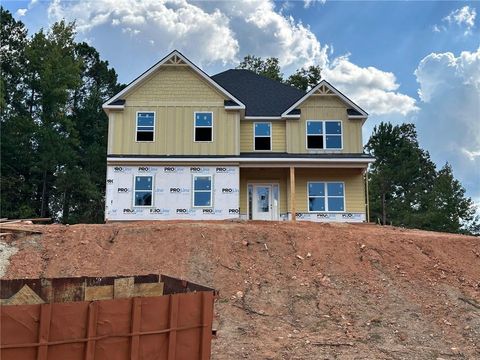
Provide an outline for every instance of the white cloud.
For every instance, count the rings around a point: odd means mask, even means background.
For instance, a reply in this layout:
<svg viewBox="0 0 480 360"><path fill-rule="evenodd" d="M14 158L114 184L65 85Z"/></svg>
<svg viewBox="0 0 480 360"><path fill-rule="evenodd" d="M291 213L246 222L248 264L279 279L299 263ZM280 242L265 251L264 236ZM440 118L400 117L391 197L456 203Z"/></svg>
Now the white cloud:
<svg viewBox="0 0 480 360"><path fill-rule="evenodd" d="M308 26L296 21L290 16L285 16L280 12L276 12L274 2L266 0L259 1L248 1L235 3L235 6L230 6L231 3L225 3L223 10L231 19L231 26L235 33L242 34L242 50L260 56L269 56L278 57L281 65L286 72L291 71L302 66L317 64L324 66L328 61L327 56L328 46L322 46L315 35Z"/></svg>
<svg viewBox="0 0 480 360"><path fill-rule="evenodd" d="M99 27L111 24L119 28L122 33L136 34L136 41L148 43L153 39L158 43L162 53L167 49L177 48L181 50L186 48L196 61L203 62L218 60L225 62L231 62L236 56L239 46L229 25L228 17L218 11L206 12L199 7L182 0L169 0L165 1L147 0L138 1L120 0L105 0L74 2L62 2L55 0L50 5L48 10L50 19L55 21L64 18L71 20L76 20L78 31L83 34L90 33Z"/></svg>
<svg viewBox="0 0 480 360"><path fill-rule="evenodd" d="M399 86L393 73L380 70L374 67L360 67L352 63L346 55L335 59L322 73L325 79L333 84L345 93L368 112L373 115L399 114L406 115L418 110L415 99L412 98L397 91Z"/></svg>
<svg viewBox="0 0 480 360"><path fill-rule="evenodd" d="M304 8L308 8L318 2L322 4L325 4L326 2L326 0L304 0Z"/></svg>
<svg viewBox="0 0 480 360"><path fill-rule="evenodd" d="M468 28L472 28L474 26L476 15L476 9L468 6L464 6L463 8L454 10L450 14L446 16L443 20L451 23L455 23L458 25L464 25Z"/></svg>
<svg viewBox="0 0 480 360"><path fill-rule="evenodd" d="M195 61L201 64L221 61L225 64L236 64L243 55L249 54L278 57L286 73L304 65L317 64L326 65L328 46L322 46L309 27L275 9L275 2L268 0L211 3L205 2L189 3L185 0L167 0L163 1L151 0L136 1L120 0L105 0L74 2L55 0L49 5L49 18L54 21L64 18L76 21L78 31L82 34L94 32L99 27L111 24L124 32L137 33L137 41L149 42L153 39L163 53L174 48L185 51Z"/></svg>
<svg viewBox="0 0 480 360"><path fill-rule="evenodd" d="M16 15L20 17L21 17L25 16L28 11L28 9L24 8L20 8L16 11Z"/></svg>
<svg viewBox="0 0 480 360"><path fill-rule="evenodd" d="M453 11L442 19L442 21L446 22L450 25L455 24L460 27L465 28L465 35L471 34L471 30L475 25L476 9L468 6L464 6L464 7L457 9ZM446 30L445 27L440 28L436 27L439 31L441 29Z"/></svg>
<svg viewBox="0 0 480 360"><path fill-rule="evenodd" d="M421 100L419 104L420 109L416 121L421 145L428 149L436 163L441 165L447 161L452 164L456 175L469 191L470 196L480 197L480 48L475 51L464 51L457 56L450 52L442 53L432 53L422 59L415 73L420 86L419 93Z"/></svg>

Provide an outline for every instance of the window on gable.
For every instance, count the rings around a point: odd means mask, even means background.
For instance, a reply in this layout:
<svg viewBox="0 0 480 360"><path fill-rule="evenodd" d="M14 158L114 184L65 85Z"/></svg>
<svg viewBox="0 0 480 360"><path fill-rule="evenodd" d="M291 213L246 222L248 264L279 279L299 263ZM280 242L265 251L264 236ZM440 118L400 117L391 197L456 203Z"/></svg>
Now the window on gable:
<svg viewBox="0 0 480 360"><path fill-rule="evenodd" d="M209 142L213 141L213 114L210 112L196 112L195 115L194 137L194 141L199 142Z"/></svg>
<svg viewBox="0 0 480 360"><path fill-rule="evenodd" d="M193 203L194 207L212 207L212 176L194 176L193 185L194 190L193 193Z"/></svg>
<svg viewBox="0 0 480 360"><path fill-rule="evenodd" d="M254 151L271 151L271 123L254 123Z"/></svg>
<svg viewBox="0 0 480 360"><path fill-rule="evenodd" d="M153 176L135 176L134 197L134 206L152 206L153 190Z"/></svg>
<svg viewBox="0 0 480 360"><path fill-rule="evenodd" d="M342 149L342 130L341 121L328 121L308 120L306 132L307 132L307 149Z"/></svg>
<svg viewBox="0 0 480 360"><path fill-rule="evenodd" d="M309 212L323 212L327 211L332 212L341 212L345 211L344 206L345 201L344 194L344 184L341 182L308 182L308 200Z"/></svg>
<svg viewBox="0 0 480 360"><path fill-rule="evenodd" d="M154 141L155 123L155 112L137 112L136 131L136 141L141 141L152 142Z"/></svg>

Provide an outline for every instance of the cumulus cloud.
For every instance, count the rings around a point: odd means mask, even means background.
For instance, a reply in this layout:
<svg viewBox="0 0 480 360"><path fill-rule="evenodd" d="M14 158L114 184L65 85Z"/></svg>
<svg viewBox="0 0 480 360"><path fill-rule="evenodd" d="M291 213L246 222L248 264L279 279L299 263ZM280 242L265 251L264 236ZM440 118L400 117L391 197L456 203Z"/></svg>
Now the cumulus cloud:
<svg viewBox="0 0 480 360"><path fill-rule="evenodd" d="M176 48L186 51L193 60L202 64L221 61L225 64L236 64L243 55L250 54L278 57L281 65L288 72L304 65L326 64L328 46L322 46L309 27L275 9L275 2L268 0L211 3L205 2L190 3L185 0L167 0L163 1L151 0L134 1L124 0L104 0L73 2L54 0L49 7L49 18L54 21L64 18L76 21L78 31L82 34L91 33L102 26L109 25L116 27L122 32L136 35L136 41L155 42L162 50Z"/></svg>
<svg viewBox="0 0 480 360"><path fill-rule="evenodd" d="M421 101L418 105L420 109L416 121L421 144L428 149L436 163L441 165L447 161L453 164L456 175L469 190L470 196L480 198L480 48L475 51L464 51L457 56L451 52L439 53L432 53L421 60L415 74L420 87L419 94Z"/></svg>
<svg viewBox="0 0 480 360"><path fill-rule="evenodd" d="M407 95L398 92L399 85L394 74L390 72L386 72L373 67L360 67L349 60L348 56L343 56L335 59L322 73L325 79L333 84L346 94L371 114L376 115L397 114L406 115L418 110L415 99Z"/></svg>
<svg viewBox="0 0 480 360"><path fill-rule="evenodd" d="M152 40L162 45L164 49L175 47L181 49L188 49L197 61L204 62L215 60L229 62L234 59L238 51L239 46L238 42L229 26L229 19L219 11L206 12L199 7L182 0L157 1L153 0L132 1L126 0L104 0L73 2L62 2L55 0L50 5L48 10L50 19L57 20L64 18L71 20L76 20L78 32L85 34L93 32L96 28L110 24L117 27L124 33L136 35L136 41L143 41L148 44Z"/></svg>
<svg viewBox="0 0 480 360"><path fill-rule="evenodd" d="M29 9L24 8L20 8L16 11L16 15L20 17L21 17L25 16L28 10Z"/></svg>
<svg viewBox="0 0 480 360"><path fill-rule="evenodd" d="M464 30L464 35L468 35L472 33L472 30L475 26L476 13L476 9L468 6L464 6L464 7L454 10L441 20L449 25L456 25ZM434 25L433 30L435 32L447 31L447 26L440 25Z"/></svg>

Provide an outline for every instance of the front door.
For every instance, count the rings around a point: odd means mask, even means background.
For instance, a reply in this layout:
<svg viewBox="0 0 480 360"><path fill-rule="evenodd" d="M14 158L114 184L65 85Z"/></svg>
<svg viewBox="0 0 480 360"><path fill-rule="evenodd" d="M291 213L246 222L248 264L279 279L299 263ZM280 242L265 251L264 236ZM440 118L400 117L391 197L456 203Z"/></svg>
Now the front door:
<svg viewBox="0 0 480 360"><path fill-rule="evenodd" d="M272 197L272 185L253 185L253 208L252 215L253 220L273 220Z"/></svg>

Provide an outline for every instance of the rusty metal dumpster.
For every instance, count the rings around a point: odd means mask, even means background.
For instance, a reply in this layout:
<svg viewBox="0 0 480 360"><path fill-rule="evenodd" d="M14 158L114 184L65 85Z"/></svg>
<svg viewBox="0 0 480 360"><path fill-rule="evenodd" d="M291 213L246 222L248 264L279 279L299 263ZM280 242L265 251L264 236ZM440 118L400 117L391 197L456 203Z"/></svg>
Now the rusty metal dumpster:
<svg viewBox="0 0 480 360"><path fill-rule="evenodd" d="M210 358L214 299L217 293L213 289L163 275L145 275L94 278L27 279L11 280L0 280L0 297L2 301L0 321L0 356L2 360L35 359L39 360L90 359L126 359L205 360ZM28 304L15 305L23 302Z"/></svg>

